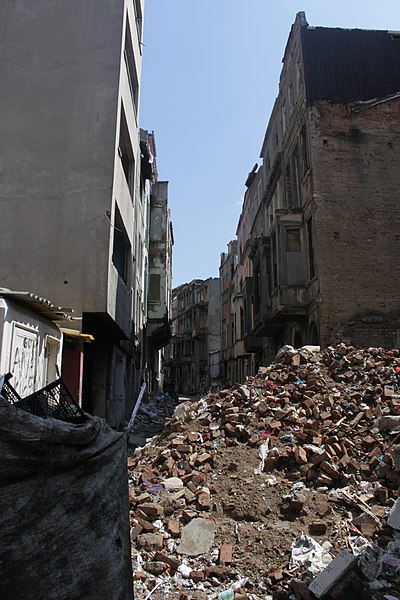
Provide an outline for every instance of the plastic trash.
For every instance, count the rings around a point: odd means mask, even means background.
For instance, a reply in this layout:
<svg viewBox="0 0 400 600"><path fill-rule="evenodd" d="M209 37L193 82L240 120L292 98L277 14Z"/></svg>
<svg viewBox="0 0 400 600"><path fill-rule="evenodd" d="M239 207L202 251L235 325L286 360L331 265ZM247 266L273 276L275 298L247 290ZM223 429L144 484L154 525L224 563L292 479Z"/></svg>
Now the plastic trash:
<svg viewBox="0 0 400 600"><path fill-rule="evenodd" d="M235 592L231 589L229 589L219 593L218 598L218 600L233 600Z"/></svg>
<svg viewBox="0 0 400 600"><path fill-rule="evenodd" d="M171 477L162 481L162 484L166 490L173 492L173 491L177 491L183 488L183 482L180 478L176 477Z"/></svg>
<svg viewBox="0 0 400 600"><path fill-rule="evenodd" d="M366 548L371 546L370 542L364 537L360 535L350 535L349 538L349 542L353 555L358 556L364 552Z"/></svg>
<svg viewBox="0 0 400 600"><path fill-rule="evenodd" d="M273 474L266 479L265 484L267 487L271 487L277 484L278 482L278 480Z"/></svg>
<svg viewBox="0 0 400 600"><path fill-rule="evenodd" d="M304 567L311 575L316 575L325 569L326 566L332 561L333 557L326 547L322 546L312 538L305 535L301 535L292 543L291 562L291 567Z"/></svg>
<svg viewBox="0 0 400 600"><path fill-rule="evenodd" d="M279 439L284 442L294 442L295 440L295 436L292 434L283 434L285 435L281 435Z"/></svg>
<svg viewBox="0 0 400 600"><path fill-rule="evenodd" d="M178 567L177 571L181 573L183 577L188 578L190 577L190 574L192 570L192 568L187 565L183 563Z"/></svg>
<svg viewBox="0 0 400 600"><path fill-rule="evenodd" d="M259 451L260 462L258 467L254 470L254 474L258 475L262 473L264 469L265 463L269 450L269 444L270 440L269 438L260 446Z"/></svg>
<svg viewBox="0 0 400 600"><path fill-rule="evenodd" d="M230 588L219 593L218 598L218 600L230 600L234 599L235 593L235 592L241 588L247 583L248 579L248 577L244 577L246 578L241 578L236 582L231 585Z"/></svg>
<svg viewBox="0 0 400 600"><path fill-rule="evenodd" d="M306 487L304 483L302 482L299 482L295 483L287 494L283 496L283 499L291 499L297 494L298 494L303 491Z"/></svg>

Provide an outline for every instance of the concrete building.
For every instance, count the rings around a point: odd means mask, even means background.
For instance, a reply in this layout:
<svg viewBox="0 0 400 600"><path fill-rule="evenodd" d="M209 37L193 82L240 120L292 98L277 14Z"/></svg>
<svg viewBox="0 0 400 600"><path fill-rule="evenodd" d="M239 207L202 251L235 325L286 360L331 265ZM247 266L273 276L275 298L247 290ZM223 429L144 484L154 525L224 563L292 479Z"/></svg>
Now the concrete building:
<svg viewBox="0 0 400 600"><path fill-rule="evenodd" d="M144 283L142 294L138 296L137 308L142 307L137 316L137 321L142 321L141 337L138 341L138 346L144 349L141 353L141 373L148 386L148 390L153 391L163 389L163 350L171 338L172 271L173 230L168 202L168 182L158 180L155 137L154 132L147 132L141 128L140 133L141 161L141 192L144 209L143 237L145 241L140 259L142 272L141 279Z"/></svg>
<svg viewBox="0 0 400 600"><path fill-rule="evenodd" d="M278 96L270 117L261 151L261 166L254 169L247 180L247 190L238 227L238 259L236 293L242 295L245 329L244 334L236 330L237 339L243 338L245 351L252 353L251 369L270 362L281 345L329 344L341 341L358 346L393 346L399 343L400 319L400 275L399 248L400 214L397 207L400 154L400 130L398 117L400 106L400 33L316 27L309 27L304 13L298 13L285 49Z"/></svg>
<svg viewBox="0 0 400 600"><path fill-rule="evenodd" d="M144 288L144 271L139 256L143 256L145 212L140 191L139 103L142 55L142 28L143 0L61 0L54 2L47 0L17 0L0 5L0 70L2 85L0 101L1 166L0 205L2 220L0 284L14 289L27 288L39 296L50 297L56 304L73 308L77 317L75 325L81 332L93 335L95 342L85 347L83 393L83 407L89 411L107 418L112 425L118 425L129 416L141 378L138 341L143 323L139 318Z"/></svg>
<svg viewBox="0 0 400 600"><path fill-rule="evenodd" d="M221 345L220 326L221 321L220 304L220 278L210 278L206 280L196 279L189 283L181 285L173 290L172 301L172 340L166 352L165 369L167 378L175 383L179 393L193 395L202 393L210 389L219 387L221 375L219 362Z"/></svg>

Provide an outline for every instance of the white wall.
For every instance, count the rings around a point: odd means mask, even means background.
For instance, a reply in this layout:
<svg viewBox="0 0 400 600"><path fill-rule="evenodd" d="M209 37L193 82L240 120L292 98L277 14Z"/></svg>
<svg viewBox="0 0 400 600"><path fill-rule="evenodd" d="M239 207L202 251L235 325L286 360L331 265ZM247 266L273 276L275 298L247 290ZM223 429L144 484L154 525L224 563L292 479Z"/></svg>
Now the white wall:
<svg viewBox="0 0 400 600"><path fill-rule="evenodd" d="M52 323L25 309L18 304L14 302L0 298L0 374L11 372L13 376L10 382L20 395L24 397L39 389L57 378L56 373L56 365L61 373L62 334L57 326Z"/></svg>

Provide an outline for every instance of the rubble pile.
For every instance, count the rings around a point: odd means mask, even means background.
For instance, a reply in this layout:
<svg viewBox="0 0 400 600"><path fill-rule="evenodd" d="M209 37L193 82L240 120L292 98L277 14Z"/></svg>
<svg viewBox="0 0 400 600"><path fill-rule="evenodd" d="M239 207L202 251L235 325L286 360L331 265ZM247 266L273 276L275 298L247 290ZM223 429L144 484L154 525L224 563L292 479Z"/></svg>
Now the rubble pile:
<svg viewBox="0 0 400 600"><path fill-rule="evenodd" d="M288 345L282 348L271 366L262 368L244 384L210 394L195 403L186 402L179 405L161 433L129 457L132 555L135 584L135 598L215 599L354 598L400 599L400 381L400 351L375 348L359 350L342 344L322 351L317 347L305 347L297 351Z"/></svg>
<svg viewBox="0 0 400 600"><path fill-rule="evenodd" d="M131 443L134 445L143 445L147 439L162 431L166 419L172 415L177 404L177 400L168 393L160 392L148 394L141 403L135 419L135 422L131 432Z"/></svg>

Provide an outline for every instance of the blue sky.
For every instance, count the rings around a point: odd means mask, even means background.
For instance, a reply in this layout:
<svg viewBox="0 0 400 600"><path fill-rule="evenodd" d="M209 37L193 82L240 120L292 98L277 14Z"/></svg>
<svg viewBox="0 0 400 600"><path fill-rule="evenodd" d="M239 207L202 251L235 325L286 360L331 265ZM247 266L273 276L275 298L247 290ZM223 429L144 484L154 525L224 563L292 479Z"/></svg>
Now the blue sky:
<svg viewBox="0 0 400 600"><path fill-rule="evenodd" d="M173 254L173 287L197 278L203 279L218 276L220 253L226 251L227 244L235 235L247 176L259 158L263 137L277 92L282 58L290 28L298 11L305 11L309 26L316 26L400 30L400 0L302 0L192 0L145 0L140 127L155 132L159 180L169 180L169 199L175 239Z"/></svg>

